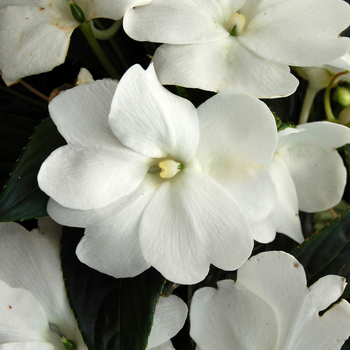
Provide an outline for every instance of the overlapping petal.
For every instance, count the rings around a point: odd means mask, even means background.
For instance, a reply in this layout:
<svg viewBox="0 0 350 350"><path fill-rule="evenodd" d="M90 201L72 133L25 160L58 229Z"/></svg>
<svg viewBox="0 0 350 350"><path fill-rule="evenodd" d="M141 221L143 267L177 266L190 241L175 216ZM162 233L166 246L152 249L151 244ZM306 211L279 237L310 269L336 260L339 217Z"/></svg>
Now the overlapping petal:
<svg viewBox="0 0 350 350"><path fill-rule="evenodd" d="M122 18L126 12L134 7L146 5L153 0L120 0L116 1L112 0L106 0L94 1L92 0L87 3L86 1L82 0L76 0L76 3L83 8L85 4L86 8L85 12L86 18L89 20L99 17L112 19L117 20Z"/></svg>
<svg viewBox="0 0 350 350"><path fill-rule="evenodd" d="M209 270L210 262L221 269L233 270L241 266L248 257L253 247L253 241L249 227L240 208L225 190L205 175L193 169L185 169L171 181L163 183L155 194L145 210L140 225L140 242L143 255L148 262L169 279L177 283L190 284L201 281Z"/></svg>
<svg viewBox="0 0 350 350"><path fill-rule="evenodd" d="M1 297L0 308L2 316L0 320L0 348L6 350L9 348L8 343L15 344L10 348L17 348L28 350L27 342L34 343L39 350L46 350L53 349L53 343L57 346L58 350L64 348L59 337L50 331L47 317L43 308L31 293L27 290L20 288L12 288L0 279Z"/></svg>
<svg viewBox="0 0 350 350"><path fill-rule="evenodd" d="M84 209L86 210L100 208L129 193L137 187L144 178L150 166L150 160L147 158L123 146L112 152L68 145L55 150L46 160L41 167L38 176L38 182L41 189L61 205L75 209Z"/></svg>
<svg viewBox="0 0 350 350"><path fill-rule="evenodd" d="M186 304L178 297L174 295L170 295L168 298L160 297L156 306L156 307L151 333L148 340L148 348L156 350L173 348L169 339L176 335L183 326L187 317L188 310ZM164 348L160 346L164 344Z"/></svg>
<svg viewBox="0 0 350 350"><path fill-rule="evenodd" d="M128 70L118 85L117 90L112 102L109 120L112 131L125 146L148 157L163 158L170 156L177 157L177 161L187 161L192 158L197 148L199 136L198 119L196 109L189 101L172 94L161 86L157 78L152 64L145 72L138 64Z"/></svg>
<svg viewBox="0 0 350 350"><path fill-rule="evenodd" d="M349 38L339 38L338 34L348 26L350 14L350 7L344 1L330 0L318 0L316 6L313 0L280 1L276 0L262 1L247 0L217 1L213 0L199 1L195 0L170 2L163 0L154 0L151 4L131 11L126 15L124 27L129 36L136 40L160 42L166 44L157 49L154 58L155 69L162 84L172 84L218 92L227 87L236 87L243 91L259 97L273 98L293 94L299 82L290 74L288 65L301 65L306 66L329 63L348 52L350 45ZM230 35L230 22L234 13L240 13L245 19L242 29L238 36Z"/></svg>
<svg viewBox="0 0 350 350"><path fill-rule="evenodd" d="M297 191L300 211L313 212L325 210L339 203L343 193L346 181L346 171L341 158L335 149L350 142L350 130L343 126L326 122L317 122L298 126L298 129L303 129L306 131L286 135L278 148L278 152L286 165L293 180Z"/></svg>
<svg viewBox="0 0 350 350"><path fill-rule="evenodd" d="M108 123L108 116L112 99L116 89L117 83L111 80L99 80L91 84L85 84L63 92L53 99L49 106L50 115L58 129L60 133L70 145L76 145L91 148L110 150L118 149L122 145L112 132Z"/></svg>
<svg viewBox="0 0 350 350"><path fill-rule="evenodd" d="M159 185L153 180L152 175L149 175L136 190L107 206L90 213L90 217L85 226L86 228L84 237L80 242L77 248L77 255L80 261L93 268L117 278L133 277L148 269L151 265L143 256L141 249L138 230L141 218L145 208L156 191Z"/></svg>
<svg viewBox="0 0 350 350"><path fill-rule="evenodd" d="M123 27L127 34L131 37L143 41L164 42L170 44L187 44L211 42L222 39L228 36L229 34L222 24L224 21L224 14L219 2L208 0L195 0L189 1L183 0L173 1L154 0L148 6L141 8L135 8L127 13L124 18ZM231 0L232 5L239 7L242 0Z"/></svg>
<svg viewBox="0 0 350 350"><path fill-rule="evenodd" d="M277 198L276 204L274 209L268 220L272 220L273 224L273 230L285 234L300 244L304 239L302 233L300 220L299 217L299 205L298 198L294 182L285 164L277 153L269 166L269 171L276 188ZM257 241L261 242L258 238L254 237Z"/></svg>
<svg viewBox="0 0 350 350"><path fill-rule="evenodd" d="M207 350L216 348L221 350L242 349L275 349L274 345L276 344L278 335L278 326L276 317L272 308L262 299L248 289L243 286L238 287L234 286L234 281L228 280L218 282L218 289L208 287L200 289L196 292L193 298L190 311L191 323L190 335L195 341L201 350Z"/></svg>
<svg viewBox="0 0 350 350"><path fill-rule="evenodd" d="M277 146L277 134L275 122L272 114L265 104L252 96L232 91L223 91L207 101L198 108L201 137L197 152L197 156L201 165L201 170L219 184L225 188L241 207L249 222L257 222L263 220L272 210L275 204L276 197L275 188L265 167L270 163Z"/></svg>
<svg viewBox="0 0 350 350"><path fill-rule="evenodd" d="M292 94L296 89L299 81L291 74L288 66L264 59L240 45L236 38L230 36L215 42L192 45L172 45L164 44L156 50L153 60L158 77L162 84L173 84L188 87L192 87L212 91L220 91L226 88L235 88L244 92L260 97L265 97L272 98Z"/></svg>
<svg viewBox="0 0 350 350"><path fill-rule="evenodd" d="M24 334L26 318L23 318L23 327L17 330L19 338L11 340L6 340L11 342L22 341L34 341L41 342L50 341L47 321L58 326L61 332L68 338L74 341L78 349L86 349L75 320L74 316L68 303L62 275L60 259L60 247L61 227L48 218L39 220L39 228L29 232L17 223L1 223L0 228L0 236L1 240L0 251L0 262L2 267L0 271L0 279L8 284L13 288L22 288L13 290L13 295L19 295L18 300L12 299L17 303L28 301L28 305L20 312L31 312L39 327L28 316L27 332L33 331L33 336L40 333L41 338L26 340L20 336ZM11 305L13 311L17 312L15 306ZM64 348L58 336L58 343ZM7 326L16 328L18 324ZM45 323L44 314L46 321L46 327L40 325ZM20 317L20 313L16 313L16 317ZM36 307L39 303L41 307Z"/></svg>
<svg viewBox="0 0 350 350"><path fill-rule="evenodd" d="M269 6L255 15L247 25L243 33L238 37L238 41L246 48L269 60L289 65L308 66L328 63L345 54L349 49L349 38L339 38L338 34L349 25L350 7L346 2L335 0L294 0L292 1L282 1ZM247 0L247 2L255 3L255 0Z"/></svg>
<svg viewBox="0 0 350 350"><path fill-rule="evenodd" d="M194 296L191 307L191 335L202 350L212 349L214 344L220 344L220 349L232 349L231 344L235 344L235 349L250 349L254 348L287 350L298 349L302 350L311 349L339 349L350 333L348 325L350 318L350 305L344 300L334 306L323 315L319 317L319 313L340 297L345 287L345 280L338 276L327 276L321 279L308 289L304 269L294 257L283 252L266 252L257 255L248 260L238 271L237 282L229 281L222 281L218 283L218 289L204 288L197 291Z"/></svg>

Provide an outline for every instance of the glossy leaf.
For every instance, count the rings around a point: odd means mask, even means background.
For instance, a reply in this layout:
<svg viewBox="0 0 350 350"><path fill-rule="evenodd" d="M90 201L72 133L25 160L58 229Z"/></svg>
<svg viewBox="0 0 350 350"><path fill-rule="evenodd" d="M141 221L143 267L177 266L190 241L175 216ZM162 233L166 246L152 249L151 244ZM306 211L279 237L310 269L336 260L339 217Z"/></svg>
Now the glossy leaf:
<svg viewBox="0 0 350 350"><path fill-rule="evenodd" d="M46 206L48 198L39 188L37 182L37 175L41 165L45 159L49 156L52 151L66 143L58 132L56 127L49 116L38 126L32 136L15 166L9 179L0 197L0 221L4 222L30 219L47 215L46 210Z"/></svg>
<svg viewBox="0 0 350 350"><path fill-rule="evenodd" d="M83 229L64 227L61 244L62 267L69 300L76 317L85 342L90 350L144 350L147 345L148 336L150 332L156 304L164 286L165 280L157 271L151 268L140 275L133 278L116 279L90 268L79 261L75 254L76 247L83 235Z"/></svg>
<svg viewBox="0 0 350 350"><path fill-rule="evenodd" d="M309 284L311 284L321 277L328 274L339 274L342 267L350 261L350 207L343 214L339 216L330 223L324 226L319 232L317 231L309 238L291 252L302 264L304 266Z"/></svg>

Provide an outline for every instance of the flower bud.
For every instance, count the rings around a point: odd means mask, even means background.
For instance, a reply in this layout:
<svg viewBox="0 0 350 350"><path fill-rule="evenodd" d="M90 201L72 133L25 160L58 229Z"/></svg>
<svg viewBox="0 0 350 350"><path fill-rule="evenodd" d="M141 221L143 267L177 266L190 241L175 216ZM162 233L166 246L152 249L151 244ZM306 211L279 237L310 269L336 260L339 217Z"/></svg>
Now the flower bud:
<svg viewBox="0 0 350 350"><path fill-rule="evenodd" d="M73 16L78 22L82 24L83 23L86 21L85 16L83 11L73 0L69 0L68 3L70 7L71 12Z"/></svg>
<svg viewBox="0 0 350 350"><path fill-rule="evenodd" d="M343 86L338 86L335 90L333 97L333 100L337 102L343 106L344 107L346 107L350 105L350 90Z"/></svg>

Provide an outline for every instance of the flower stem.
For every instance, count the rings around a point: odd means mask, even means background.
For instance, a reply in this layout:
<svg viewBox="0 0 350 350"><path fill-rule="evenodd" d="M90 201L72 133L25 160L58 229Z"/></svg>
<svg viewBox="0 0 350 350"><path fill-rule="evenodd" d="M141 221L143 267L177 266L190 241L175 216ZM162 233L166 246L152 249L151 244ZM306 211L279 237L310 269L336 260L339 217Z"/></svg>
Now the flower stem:
<svg viewBox="0 0 350 350"><path fill-rule="evenodd" d="M49 99L48 96L45 95L36 89L32 87L32 86L25 82L21 79L19 81L20 85L21 84L30 91L34 94L41 98L42 99L48 102Z"/></svg>
<svg viewBox="0 0 350 350"><path fill-rule="evenodd" d="M126 71L130 66L124 54L117 44L113 37L110 37L108 40L112 48L115 52L117 56L118 57L123 69ZM104 29L103 25L102 24L98 19L94 19L94 24L95 22L99 29L103 31ZM122 23L122 19L116 21L114 25L119 25L119 27L120 27ZM107 32L110 29L106 29Z"/></svg>
<svg viewBox="0 0 350 350"><path fill-rule="evenodd" d="M344 71L336 74L332 77L326 89L324 97L324 105L325 111L327 118L328 121L337 123L338 121L335 117L332 110L331 106L330 97L330 92L333 87L333 85L335 81L339 76L349 73L348 71Z"/></svg>
<svg viewBox="0 0 350 350"><path fill-rule="evenodd" d="M305 97L303 103L299 119L299 124L303 124L307 123L312 105L316 95L319 90L311 85L312 84L308 84L308 85Z"/></svg>
<svg viewBox="0 0 350 350"><path fill-rule="evenodd" d="M120 75L117 71L113 66L103 51L97 40L93 34L90 22L85 22L79 26L82 31L91 47L99 60L110 76L111 78L116 79L120 79Z"/></svg>

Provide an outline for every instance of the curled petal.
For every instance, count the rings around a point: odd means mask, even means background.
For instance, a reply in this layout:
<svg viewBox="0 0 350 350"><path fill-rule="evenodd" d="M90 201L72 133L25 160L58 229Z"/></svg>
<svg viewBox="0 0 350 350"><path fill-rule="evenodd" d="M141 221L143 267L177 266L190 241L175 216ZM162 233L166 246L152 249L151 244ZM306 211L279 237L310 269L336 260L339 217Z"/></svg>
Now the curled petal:
<svg viewBox="0 0 350 350"><path fill-rule="evenodd" d="M182 162L190 160L193 156L198 144L199 132L197 112L194 106L187 100L172 94L161 85L155 73L152 65L145 71L138 64L128 70L119 83L112 103L109 121L112 131L125 146L148 157L161 158L170 156L178 158L173 160Z"/></svg>

